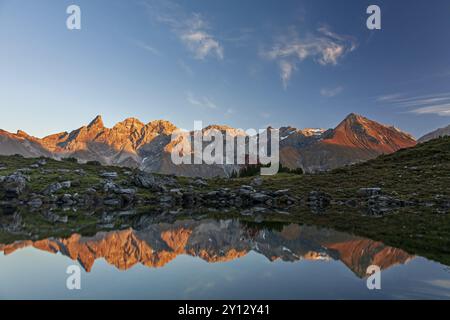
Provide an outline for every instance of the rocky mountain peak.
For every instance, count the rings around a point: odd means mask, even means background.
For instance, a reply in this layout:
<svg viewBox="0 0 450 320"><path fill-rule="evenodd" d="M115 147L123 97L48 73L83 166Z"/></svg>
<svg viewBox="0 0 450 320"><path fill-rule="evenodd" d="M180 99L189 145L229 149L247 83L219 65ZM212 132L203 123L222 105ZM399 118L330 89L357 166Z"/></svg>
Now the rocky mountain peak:
<svg viewBox="0 0 450 320"><path fill-rule="evenodd" d="M175 125L168 121L164 120L156 120L149 122L146 126L149 130L158 134L170 134L178 129Z"/></svg>
<svg viewBox="0 0 450 320"><path fill-rule="evenodd" d="M242 136L247 134L242 130L240 129L236 129L226 125L210 125L206 127L203 130L204 133L207 133L212 130L217 130L223 133L226 133L231 136Z"/></svg>
<svg viewBox="0 0 450 320"><path fill-rule="evenodd" d="M28 138L30 137L25 131L19 130L17 132L17 136L20 137L24 138Z"/></svg>
<svg viewBox="0 0 450 320"><path fill-rule="evenodd" d="M101 115L98 115L89 123L88 128L88 129L99 128L97 129L104 128L104 124Z"/></svg>
<svg viewBox="0 0 450 320"><path fill-rule="evenodd" d="M144 124L139 120L135 118L131 117L130 117L116 124L113 129L119 130L123 130L129 132L140 131L144 126Z"/></svg>
<svg viewBox="0 0 450 320"><path fill-rule="evenodd" d="M348 121L353 122L363 122L367 120L369 120L368 119L361 115L355 113L351 113L345 117L344 122Z"/></svg>

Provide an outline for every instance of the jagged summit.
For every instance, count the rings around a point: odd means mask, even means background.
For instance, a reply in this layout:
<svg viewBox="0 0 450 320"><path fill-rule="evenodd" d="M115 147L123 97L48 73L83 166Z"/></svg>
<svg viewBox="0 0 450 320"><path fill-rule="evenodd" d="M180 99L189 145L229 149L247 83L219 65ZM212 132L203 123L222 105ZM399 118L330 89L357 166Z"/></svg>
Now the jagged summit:
<svg viewBox="0 0 450 320"><path fill-rule="evenodd" d="M97 115L89 124L87 127L90 129L93 128L104 128L104 124L101 115Z"/></svg>
<svg viewBox="0 0 450 320"><path fill-rule="evenodd" d="M146 126L151 130L160 134L170 134L178 129L174 124L169 121L165 120L156 120L149 122Z"/></svg>

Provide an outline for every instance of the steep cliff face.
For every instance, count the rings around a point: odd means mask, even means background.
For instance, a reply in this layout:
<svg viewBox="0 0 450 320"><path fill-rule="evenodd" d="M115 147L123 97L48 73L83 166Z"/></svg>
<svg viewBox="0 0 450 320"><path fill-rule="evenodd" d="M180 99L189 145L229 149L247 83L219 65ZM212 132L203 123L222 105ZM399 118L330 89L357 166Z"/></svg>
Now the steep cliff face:
<svg viewBox="0 0 450 320"><path fill-rule="evenodd" d="M227 176L240 169L238 165L224 163L211 165L201 164L175 165L171 159L171 153L174 149L182 155L189 155L193 158L193 152L190 143L194 132L182 132L170 122L162 120L153 121L146 124L134 118L128 118L109 129L105 127L101 117L97 116L90 124L73 131L54 134L41 139L32 137L21 131L16 134L0 131L0 154L4 155L21 154L27 157L37 157L42 156L58 158L67 157L74 157L83 162L93 160L106 164L140 168L147 171L187 176L200 176L204 177ZM391 153L403 148L414 146L416 142L411 136L402 132L395 128L382 125L376 122L352 113L334 129L298 129L290 127L280 127L280 160L283 165L292 168L302 167L307 172L326 170L373 158L384 153ZM211 125L202 130L203 134L210 133L214 130L223 135L227 134L235 138L247 136L244 131L225 126ZM172 140L172 133L178 133L178 139ZM203 142L204 149L210 142Z"/></svg>
<svg viewBox="0 0 450 320"><path fill-rule="evenodd" d="M240 258L253 251L265 256L270 260L297 261L302 259L313 260L340 260L358 276L365 277L368 265L375 264L385 269L397 264L407 263L413 257L402 250L386 246L382 243L330 230L321 229L293 224L285 226L282 230L253 229L234 220L214 221L216 220L194 221L178 221L172 224L163 223L149 225L143 230L137 231L130 229L111 232L101 232L92 237L83 237L77 234L64 239L49 239L37 241L22 241L7 245L0 244L0 250L7 254L31 246L37 249L53 253L60 253L79 262L89 273L97 259L104 259L110 264L121 270L126 270L138 264L153 268L162 267L180 255L188 255L198 257L210 263L226 262Z"/></svg>

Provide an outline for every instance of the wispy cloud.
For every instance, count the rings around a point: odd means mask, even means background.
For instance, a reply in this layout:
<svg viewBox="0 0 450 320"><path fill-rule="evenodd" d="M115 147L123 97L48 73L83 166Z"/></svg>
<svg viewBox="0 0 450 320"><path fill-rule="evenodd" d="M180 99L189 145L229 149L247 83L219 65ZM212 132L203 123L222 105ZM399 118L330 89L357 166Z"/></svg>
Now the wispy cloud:
<svg viewBox="0 0 450 320"><path fill-rule="evenodd" d="M431 94L416 96L408 96L407 94L397 93L376 97L376 102L388 104L395 107L399 107L408 108L407 112L417 114L433 114L441 116L450 116L450 93L445 93Z"/></svg>
<svg viewBox="0 0 450 320"><path fill-rule="evenodd" d="M450 116L450 103L446 104L436 105L433 106L423 107L412 110L413 113L420 114L435 114L441 116Z"/></svg>
<svg viewBox="0 0 450 320"><path fill-rule="evenodd" d="M394 94L390 94L379 96L375 99L379 102L391 102L401 98L405 96L404 95L403 93L392 93Z"/></svg>
<svg viewBox="0 0 450 320"><path fill-rule="evenodd" d="M286 89L288 85L290 79L293 73L296 69L296 65L295 62L290 61L286 60L281 60L280 62L279 60L280 75L283 85L284 88Z"/></svg>
<svg viewBox="0 0 450 320"><path fill-rule="evenodd" d="M211 109L217 109L218 107L209 97L205 96L199 97L195 96L192 92L188 92L187 94L187 98L186 98L188 102L189 103L194 106L206 108Z"/></svg>
<svg viewBox="0 0 450 320"><path fill-rule="evenodd" d="M280 74L284 87L286 87L293 73L296 69L297 64L309 58L324 66L327 65L337 65L339 61L348 53L356 49L356 42L351 36L340 35L333 32L326 26L319 27L315 34L310 34L302 39L292 27L287 35L282 36L278 38L269 50L263 50L262 56L270 60L277 61L280 69Z"/></svg>
<svg viewBox="0 0 450 320"><path fill-rule="evenodd" d="M149 52L157 56L161 56L161 55L160 51L150 45L147 44L141 41L134 41L134 42L139 48L144 49L144 50Z"/></svg>
<svg viewBox="0 0 450 320"><path fill-rule="evenodd" d="M343 91L343 87L341 86L337 86L339 87L331 88L323 88L320 90L320 94L325 97L332 98L330 97L334 97L338 95Z"/></svg>
<svg viewBox="0 0 450 320"><path fill-rule="evenodd" d="M178 4L169 1L147 0L144 4L152 18L158 22L167 25L178 38L194 56L197 59L203 60L209 56L213 56L220 60L224 60L224 49L222 45L212 33L210 25L205 17L198 13L192 13L188 12Z"/></svg>

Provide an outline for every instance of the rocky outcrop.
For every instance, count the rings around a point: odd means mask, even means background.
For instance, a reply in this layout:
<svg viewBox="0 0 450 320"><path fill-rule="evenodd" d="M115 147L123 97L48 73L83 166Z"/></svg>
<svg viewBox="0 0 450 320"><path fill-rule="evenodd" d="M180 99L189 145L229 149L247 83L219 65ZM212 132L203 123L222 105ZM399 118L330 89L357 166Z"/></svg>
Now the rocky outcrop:
<svg viewBox="0 0 450 320"><path fill-rule="evenodd" d="M16 172L12 174L5 177L0 177L0 190L2 190L4 194L4 199L14 199L18 198L22 194L23 194L27 186L28 180L29 182L29 177L24 175L20 172Z"/></svg>

